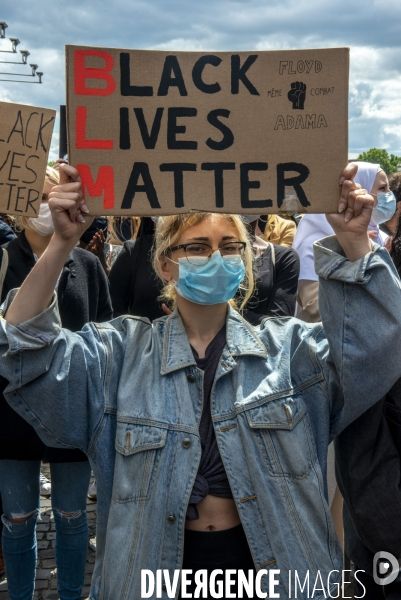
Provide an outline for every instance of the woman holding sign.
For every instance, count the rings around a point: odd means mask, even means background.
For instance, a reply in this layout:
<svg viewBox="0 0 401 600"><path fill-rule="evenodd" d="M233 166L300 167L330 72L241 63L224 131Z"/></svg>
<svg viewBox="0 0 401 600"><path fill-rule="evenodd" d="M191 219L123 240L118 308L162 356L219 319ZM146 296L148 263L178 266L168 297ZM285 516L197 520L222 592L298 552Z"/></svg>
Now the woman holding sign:
<svg viewBox="0 0 401 600"><path fill-rule="evenodd" d="M50 495L50 490L43 490L40 472L41 460L50 464L52 482L51 493L56 532L55 549L57 565L58 589L61 600L80 598L85 576L86 559L88 544L88 524L86 514L86 498L90 477L90 468L86 455L78 449L55 448L50 444L45 445L31 426L8 405L2 393L8 384L8 380L0 376L0 494L2 498L3 528L3 547L10 600L30 600L34 594L36 559L36 525L39 515L40 500L39 493ZM58 307L63 326L72 331L80 330L86 322L93 320L109 320L112 315L107 279L97 258L82 249L73 248L61 267L55 285L58 295ZM47 166L43 193L38 218L18 217L16 222L21 233L7 245L8 266L0 295L3 300L10 290L21 285L41 255L49 248L54 230L48 203L49 194L59 182L59 172ZM0 264L3 251L0 247ZM52 392L44 391L45 396Z"/></svg>
<svg viewBox="0 0 401 600"><path fill-rule="evenodd" d="M66 257L89 224L77 171L72 166L63 166L62 183L53 190L50 200L55 230L51 243L18 292L12 291L3 306L0 334L1 373L8 378L7 401L32 424L46 443L66 448L78 447L89 456L98 484L97 560L92 581L91 600L122 600L178 596L181 582L181 595L222 587L244 593L243 597L311 597L312 587L325 587L335 597L341 580L342 556L330 514L324 482L328 442L383 395L400 375L401 290L399 280L387 252L370 243L367 232L374 199L352 181L357 169L351 166L343 170L339 214L329 218L337 236L320 241L315 247L316 266L321 278L321 306L323 325L310 326L292 318L268 320L261 329L251 327L238 312L252 292L252 254L243 221L236 216L199 213L159 218L156 231L154 266L165 284L165 296L173 298L177 307L172 314L152 322L137 317L123 317L101 325L90 324L77 334L61 328L53 290ZM232 300L240 287L243 296L237 307ZM307 578L311 587L293 590ZM370 335L373 320L381 336ZM197 572L191 575L177 572L183 567ZM259 574L248 577L248 570L254 568Z"/></svg>

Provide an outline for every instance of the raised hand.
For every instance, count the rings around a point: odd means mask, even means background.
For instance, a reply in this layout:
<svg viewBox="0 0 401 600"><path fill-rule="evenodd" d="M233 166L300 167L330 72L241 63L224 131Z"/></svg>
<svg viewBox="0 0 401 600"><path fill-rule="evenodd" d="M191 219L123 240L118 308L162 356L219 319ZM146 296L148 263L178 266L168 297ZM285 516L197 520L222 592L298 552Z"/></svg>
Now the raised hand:
<svg viewBox="0 0 401 600"><path fill-rule="evenodd" d="M49 195L49 204L52 215L55 231L46 250L26 278L8 310L5 317L11 324L17 324L28 320L41 313L48 307L53 296L55 287L61 271L69 254L82 234L93 221L93 217L83 216L88 210L82 197L81 188L81 182L78 172L74 167L67 165L60 165L60 184L54 187Z"/></svg>
<svg viewBox="0 0 401 600"><path fill-rule="evenodd" d="M59 169L60 177L60 182L58 186L53 187L49 195L49 205L52 215L55 232L55 236L67 242L78 240L93 221L93 217L84 217L83 213L88 213L88 209L82 197L82 186L80 177L78 171L73 167L67 164L61 164Z"/></svg>
<svg viewBox="0 0 401 600"><path fill-rule="evenodd" d="M368 233L368 227L371 217L374 201L372 196L358 184L354 183L354 179L358 169L357 165L351 163L345 167L340 177L341 193L339 201L338 210L339 214L326 215L327 220L333 228L337 237L347 256L350 260L354 261L368 253L371 249Z"/></svg>
<svg viewBox="0 0 401 600"><path fill-rule="evenodd" d="M110 271L110 269L107 263L105 252L105 245L104 247L105 241L104 234L101 228L93 237L86 248L86 250L92 253L98 257L107 276Z"/></svg>

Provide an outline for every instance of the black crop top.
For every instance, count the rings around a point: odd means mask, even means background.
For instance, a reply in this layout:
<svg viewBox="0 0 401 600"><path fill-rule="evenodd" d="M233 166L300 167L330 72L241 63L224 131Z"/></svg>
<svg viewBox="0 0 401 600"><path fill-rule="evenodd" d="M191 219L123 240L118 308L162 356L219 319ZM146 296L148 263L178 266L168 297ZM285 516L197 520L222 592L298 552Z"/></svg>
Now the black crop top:
<svg viewBox="0 0 401 600"><path fill-rule="evenodd" d="M190 520L197 520L199 516L196 506L205 496L209 494L220 497L227 498L233 497L219 451L211 416L210 396L216 370L220 358L226 342L226 325L217 334L207 347L204 358L199 358L198 354L195 349L191 347L198 368L204 370L204 401L199 430L201 441L201 458L198 471L190 498L186 518Z"/></svg>

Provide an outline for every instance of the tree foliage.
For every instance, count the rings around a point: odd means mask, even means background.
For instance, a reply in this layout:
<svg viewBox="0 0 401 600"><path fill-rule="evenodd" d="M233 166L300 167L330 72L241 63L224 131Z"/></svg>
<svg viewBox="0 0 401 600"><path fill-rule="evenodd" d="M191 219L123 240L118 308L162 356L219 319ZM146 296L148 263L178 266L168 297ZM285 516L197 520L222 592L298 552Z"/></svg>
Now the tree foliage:
<svg viewBox="0 0 401 600"><path fill-rule="evenodd" d="M360 154L357 160L365 162L378 163L386 173L388 175L389 175L397 171L397 165L401 162L401 158L393 154L388 154L387 150L383 149L372 148L367 151Z"/></svg>

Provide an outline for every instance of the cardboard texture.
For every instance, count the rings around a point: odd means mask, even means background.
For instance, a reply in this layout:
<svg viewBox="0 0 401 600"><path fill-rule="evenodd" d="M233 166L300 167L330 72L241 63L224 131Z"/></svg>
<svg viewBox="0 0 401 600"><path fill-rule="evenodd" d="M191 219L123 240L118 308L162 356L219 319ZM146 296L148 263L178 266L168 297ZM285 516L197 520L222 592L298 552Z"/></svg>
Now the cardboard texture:
<svg viewBox="0 0 401 600"><path fill-rule="evenodd" d="M45 175L56 112L56 110L6 102L0 102L0 213L34 217L38 214L43 191Z"/></svg>
<svg viewBox="0 0 401 600"><path fill-rule="evenodd" d="M328 213L337 211L340 172L347 163L348 145L348 92L349 48L308 50L245 52L174 52L96 48L66 46L69 161L80 171L86 200L91 213L99 215L160 215L181 213L193 210L236 213L268 213L291 212Z"/></svg>

